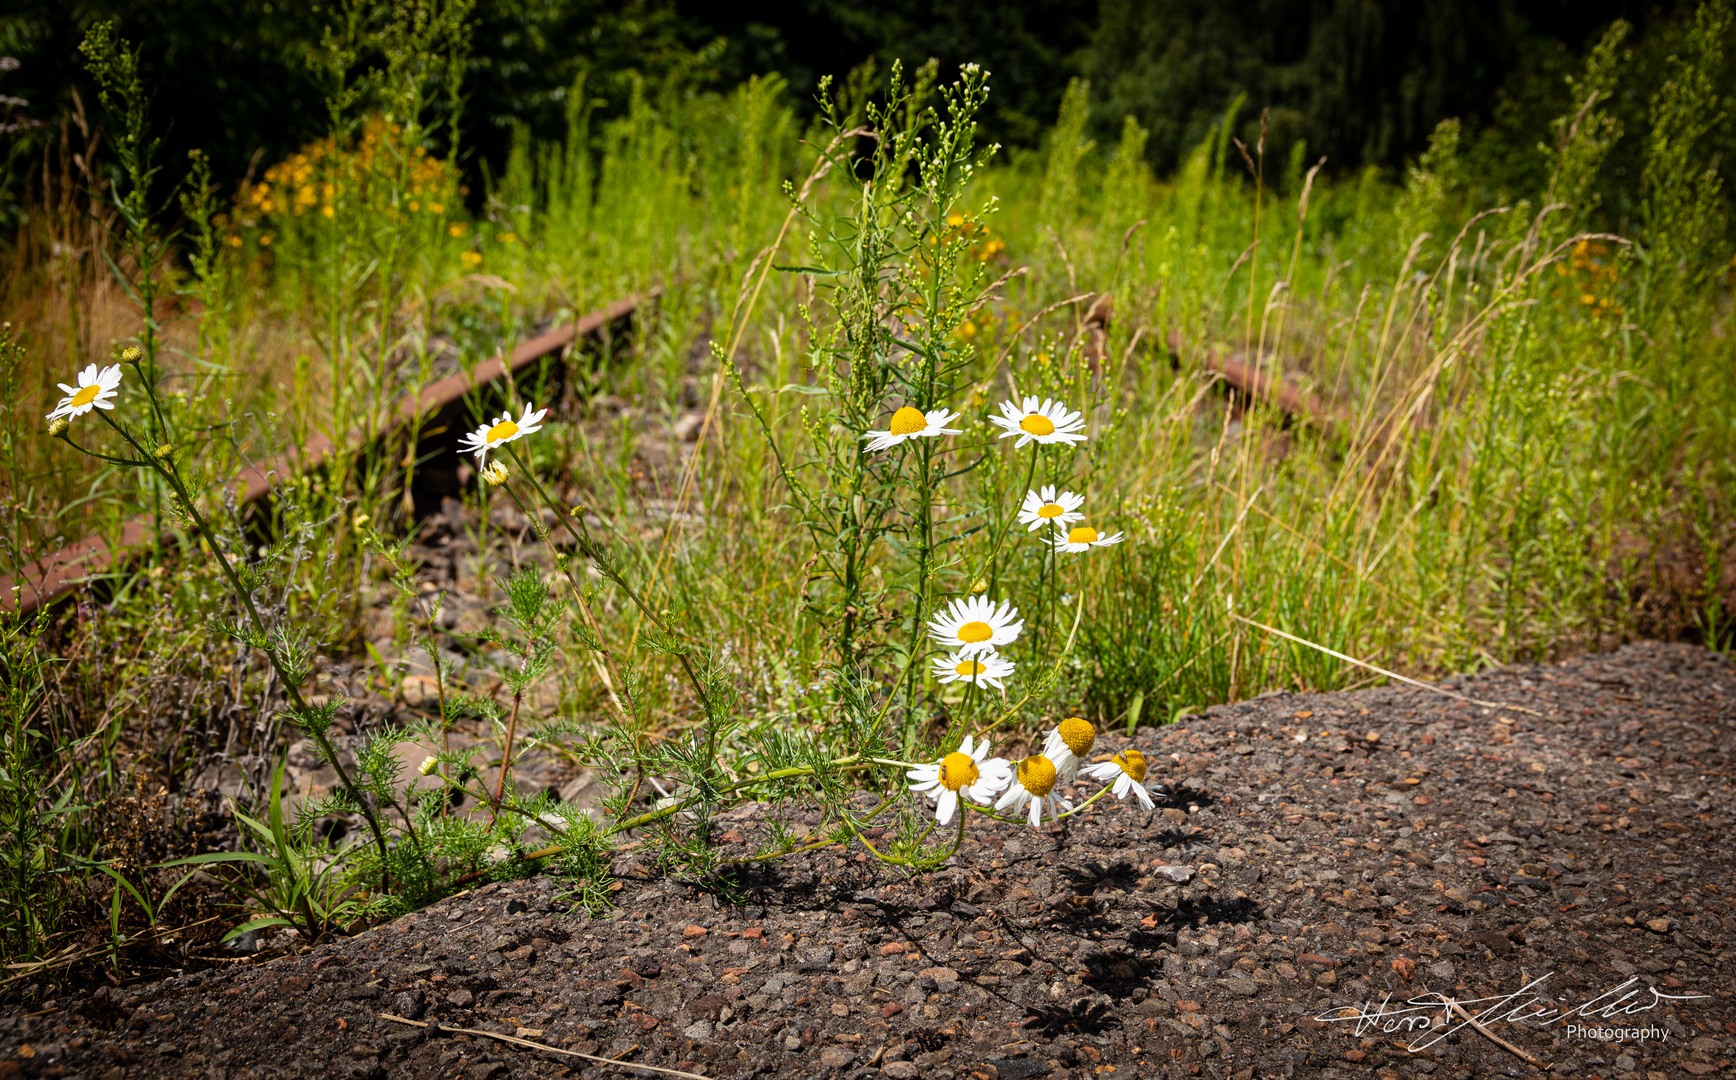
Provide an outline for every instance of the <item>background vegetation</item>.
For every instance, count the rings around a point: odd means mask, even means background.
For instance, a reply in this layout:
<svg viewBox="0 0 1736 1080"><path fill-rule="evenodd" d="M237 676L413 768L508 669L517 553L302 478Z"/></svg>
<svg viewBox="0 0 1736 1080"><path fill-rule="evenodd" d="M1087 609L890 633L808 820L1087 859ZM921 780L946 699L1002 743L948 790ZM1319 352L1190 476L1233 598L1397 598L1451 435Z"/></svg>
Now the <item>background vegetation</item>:
<svg viewBox="0 0 1736 1080"><path fill-rule="evenodd" d="M437 859L342 847L321 819L408 830L376 715L323 716L341 667L380 697L397 699L419 618L438 649L518 674L437 721L471 720L500 772L521 746L493 720L528 700L525 737L593 765L608 734L623 783L613 819L668 811L635 773L714 792L730 778L805 769L779 797L837 799L850 786L822 766L870 731L919 760L985 703L920 677L920 624L945 599L991 589L1028 618L1011 739L1070 714L1129 729L1274 688L1363 686L1378 676L1321 649L1432 676L1658 635L1729 647L1735 376L1728 333L1730 4L1650 10L1625 23L1594 7L1418 5L1410 22L1368 5L1254 7L1247 22L1180 4L1105 6L1076 25L1057 6L941 7L936 18L817 5L789 23L668 8L427 4L339 9L131 6L113 36L86 36L102 9L42 8L5 23L32 87L14 115L13 212L1 302L5 570L148 508L175 525L140 558L41 619L5 621L4 922L9 956L141 947L140 926L178 923L214 894L303 926L390 913L485 873L519 873L515 836L465 832ZM659 293L614 351L470 401L472 422L524 401L558 406L524 463L607 538L604 548L551 544L466 473L454 504L471 531L449 557L410 546L441 503L413 489L418 472L450 467L457 431L413 428L385 454L343 453L256 512L236 507L219 485L240 467L324 435L352 447L397 396L628 293ZM130 343L142 350L120 406L150 420L213 526L175 518L167 475L90 458L42 434L60 380ZM1028 478L1087 492L1091 517L1128 541L1063 563L1007 519ZM291 742L317 727L373 784L287 828L277 771ZM1087 413L1090 442L1040 460L1010 453L983 420L1000 400L1033 392ZM859 436L906 402L964 413L953 459L862 456ZM310 697L287 684L275 639L244 631L235 591L198 547L244 564L262 623L301 635ZM545 582L577 552L599 569L592 631L545 619ZM442 629L417 606L428 589L477 597L501 616L497 637ZM241 776L227 837L208 838L197 788L227 766ZM671 866L705 874L705 798L665 836ZM165 861L248 854L204 894ZM991 74L979 109L946 68L982 49ZM1283 398L1226 382L1232 360L1290 388ZM636 672L625 709L595 654ZM595 889L600 839L572 871ZM92 423L74 433L108 453L122 449Z"/></svg>

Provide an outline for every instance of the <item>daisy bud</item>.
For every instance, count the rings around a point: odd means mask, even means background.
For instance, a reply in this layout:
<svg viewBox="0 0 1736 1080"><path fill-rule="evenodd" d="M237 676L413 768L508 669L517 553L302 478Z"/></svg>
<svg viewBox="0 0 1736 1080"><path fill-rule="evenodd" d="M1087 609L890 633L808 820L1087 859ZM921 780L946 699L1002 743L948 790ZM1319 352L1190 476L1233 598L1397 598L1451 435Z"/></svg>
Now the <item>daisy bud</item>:
<svg viewBox="0 0 1736 1080"><path fill-rule="evenodd" d="M981 593L986 591L988 587L987 580L978 578L974 583L971 590L976 593Z"/></svg>
<svg viewBox="0 0 1736 1080"><path fill-rule="evenodd" d="M361 530L368 524L371 519L369 515L365 514L359 514L354 518L353 527L357 530Z"/></svg>
<svg viewBox="0 0 1736 1080"><path fill-rule="evenodd" d="M581 504L571 506L570 512L570 516L575 519L583 518L587 508Z"/></svg>
<svg viewBox="0 0 1736 1080"><path fill-rule="evenodd" d="M156 447L153 452L153 456L160 461L167 461L172 455L174 451L172 444L164 444Z"/></svg>
<svg viewBox="0 0 1736 1080"><path fill-rule="evenodd" d="M481 473L482 478L489 486L498 487L505 483L509 477L509 471L500 461L494 461L484 467Z"/></svg>
<svg viewBox="0 0 1736 1080"><path fill-rule="evenodd" d="M137 364L141 361L143 356L142 349L136 346L128 346L120 350L117 354L117 358L120 362Z"/></svg>
<svg viewBox="0 0 1736 1080"><path fill-rule="evenodd" d="M418 768L420 774L425 776L432 775L436 770L438 766L438 759L433 756L429 756L422 761Z"/></svg>
<svg viewBox="0 0 1736 1080"><path fill-rule="evenodd" d="M47 432L52 437L61 438L65 437L66 433L69 429L70 425L66 419L62 418L56 418L48 424Z"/></svg>

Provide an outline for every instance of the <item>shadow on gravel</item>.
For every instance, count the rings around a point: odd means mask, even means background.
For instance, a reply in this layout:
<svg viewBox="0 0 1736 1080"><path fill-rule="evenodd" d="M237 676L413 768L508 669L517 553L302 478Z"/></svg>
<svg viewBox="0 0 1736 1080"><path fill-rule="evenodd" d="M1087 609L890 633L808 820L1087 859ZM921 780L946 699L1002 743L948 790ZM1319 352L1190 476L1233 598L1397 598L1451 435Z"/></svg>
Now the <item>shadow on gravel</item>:
<svg viewBox="0 0 1736 1080"><path fill-rule="evenodd" d="M1077 1001L1067 1006L1026 1007L1028 1015L1023 1025L1025 1029L1039 1032L1048 1038L1067 1033L1094 1035L1122 1027L1121 1021L1105 1003L1091 1004L1085 1001Z"/></svg>
<svg viewBox="0 0 1736 1080"><path fill-rule="evenodd" d="M1223 900L1207 896L1199 899L1183 898L1167 914L1160 908L1151 915L1156 927L1195 928L1206 923L1236 925L1261 921L1267 917L1264 908L1246 897ZM1168 939L1162 934L1140 929L1129 936L1129 945L1138 948L1153 948Z"/></svg>

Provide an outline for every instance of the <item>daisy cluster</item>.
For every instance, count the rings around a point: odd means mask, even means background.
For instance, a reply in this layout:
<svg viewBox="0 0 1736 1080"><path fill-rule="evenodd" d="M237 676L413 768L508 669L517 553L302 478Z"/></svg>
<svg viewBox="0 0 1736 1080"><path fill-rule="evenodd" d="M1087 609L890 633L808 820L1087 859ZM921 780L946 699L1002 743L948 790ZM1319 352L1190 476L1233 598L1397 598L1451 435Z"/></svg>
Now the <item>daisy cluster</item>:
<svg viewBox="0 0 1736 1080"><path fill-rule="evenodd" d="M1016 666L998 651L1018 637L1024 625L1014 607L979 597L958 598L930 620L930 635L950 652L932 660L932 672L941 683L959 682L1002 689ZM1047 486L1027 492L1017 518L1031 533L1052 525L1053 530L1044 541L1057 552L1080 553L1121 542L1124 533L1104 534L1083 522L1084 495ZM1018 401L1003 401L987 421L1002 430L999 438L1016 438L1015 450L1028 444L1072 446L1087 440L1084 416L1058 401L1029 394ZM924 411L908 404L894 411L886 431L872 430L863 435L867 452L885 451L912 439L962 433L951 426L961 414L943 408Z"/></svg>
<svg viewBox="0 0 1736 1080"><path fill-rule="evenodd" d="M1062 721L1047 733L1043 751L1016 762L989 756L989 741L964 735L958 749L929 764L918 765L907 772L912 791L926 796L936 804L936 822L947 825L958 811L961 799L1026 816L1033 828L1073 810L1075 805L1058 794L1062 785L1074 783L1080 774L1105 785L1106 792L1120 800L1132 793L1146 810L1155 809L1154 794L1162 795L1162 787L1147 781L1148 759L1137 750L1124 750L1094 764L1082 765L1096 744L1095 732L1089 721L1075 716Z"/></svg>

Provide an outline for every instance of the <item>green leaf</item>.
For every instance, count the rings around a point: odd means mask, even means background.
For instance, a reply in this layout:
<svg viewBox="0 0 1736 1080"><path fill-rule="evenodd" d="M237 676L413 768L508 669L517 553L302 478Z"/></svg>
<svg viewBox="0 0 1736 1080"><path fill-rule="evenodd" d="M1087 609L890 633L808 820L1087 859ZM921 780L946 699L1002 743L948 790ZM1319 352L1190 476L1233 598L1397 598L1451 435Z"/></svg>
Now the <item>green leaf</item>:
<svg viewBox="0 0 1736 1080"><path fill-rule="evenodd" d="M269 926L292 926L291 921L280 916L267 916L246 921L230 930L221 940L227 942L249 931Z"/></svg>
<svg viewBox="0 0 1736 1080"><path fill-rule="evenodd" d="M154 865L153 869L169 868L186 865L200 865L224 862L253 862L276 866L276 861L266 856L251 852L214 852L178 859ZM263 827L253 823L257 829Z"/></svg>

